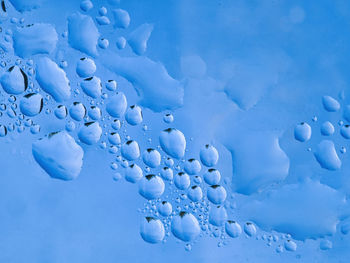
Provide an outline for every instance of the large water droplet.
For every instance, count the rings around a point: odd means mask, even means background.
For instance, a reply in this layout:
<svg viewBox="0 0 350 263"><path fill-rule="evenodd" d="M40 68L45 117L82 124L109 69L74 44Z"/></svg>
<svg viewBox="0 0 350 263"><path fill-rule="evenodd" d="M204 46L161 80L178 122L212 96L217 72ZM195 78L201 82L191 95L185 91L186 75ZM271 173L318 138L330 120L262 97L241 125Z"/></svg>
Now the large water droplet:
<svg viewBox="0 0 350 263"><path fill-rule="evenodd" d="M171 223L171 230L174 235L174 236L183 241L188 242L194 240L200 233L200 227L198 221L195 216L190 213L189 213L182 211L179 214L174 217Z"/></svg>
<svg viewBox="0 0 350 263"><path fill-rule="evenodd" d="M190 185L190 178L188 174L183 172L179 172L181 173L176 174L174 178L174 183L177 188L181 190L186 190Z"/></svg>
<svg viewBox="0 0 350 263"><path fill-rule="evenodd" d="M118 92L118 93L111 97L109 99L106 106L106 111L107 109L108 114L115 118L119 118L123 117L127 107L127 101L125 96L124 93L120 92Z"/></svg>
<svg viewBox="0 0 350 263"><path fill-rule="evenodd" d="M296 126L294 130L294 135L295 139L301 142L303 142L308 141L311 137L311 133L312 133L310 125L304 122L301 123L297 125Z"/></svg>
<svg viewBox="0 0 350 263"><path fill-rule="evenodd" d="M131 165L125 169L125 178L128 182L135 183L141 179L143 175L142 169L136 164L133 164Z"/></svg>
<svg viewBox="0 0 350 263"><path fill-rule="evenodd" d="M323 140L318 144L314 153L314 155L316 159L322 168L334 171L340 169L342 164L336 152L333 141L327 140Z"/></svg>
<svg viewBox="0 0 350 263"><path fill-rule="evenodd" d="M58 179L66 180L70 180L74 179L79 175L83 162L83 157L84 153L82 149L69 134L64 131L53 133L49 134L47 137L40 139L33 143L32 147L32 151L34 158L39 165L52 177Z"/></svg>
<svg viewBox="0 0 350 263"><path fill-rule="evenodd" d="M185 153L186 145L186 140L184 134L180 131L176 129L172 128L170 128L161 132L159 139L161 147L165 153L174 158L179 159L183 157Z"/></svg>

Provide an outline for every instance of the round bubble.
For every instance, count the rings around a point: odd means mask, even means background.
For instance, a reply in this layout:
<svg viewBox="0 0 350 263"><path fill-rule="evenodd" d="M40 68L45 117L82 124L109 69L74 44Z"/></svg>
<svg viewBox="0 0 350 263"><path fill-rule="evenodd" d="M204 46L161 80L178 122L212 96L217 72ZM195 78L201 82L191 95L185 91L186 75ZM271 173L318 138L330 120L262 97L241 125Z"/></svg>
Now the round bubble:
<svg viewBox="0 0 350 263"><path fill-rule="evenodd" d="M214 204L219 205L217 204L222 204L226 199L227 194L225 188L219 185L213 185L208 188L207 195L208 200Z"/></svg>
<svg viewBox="0 0 350 263"><path fill-rule="evenodd" d="M181 173L176 174L174 178L174 183L177 188L181 190L186 190L190 185L190 178L188 174L183 172L179 172Z"/></svg>
<svg viewBox="0 0 350 263"><path fill-rule="evenodd" d="M20 104L20 109L23 114L27 116L34 116L38 114L42 111L43 105L43 99L41 95L42 94L34 93L29 93L31 94L27 94L21 99Z"/></svg>
<svg viewBox="0 0 350 263"><path fill-rule="evenodd" d="M174 118L172 114L168 113L169 114L165 114L163 118L163 121L166 123L172 123L174 120Z"/></svg>
<svg viewBox="0 0 350 263"><path fill-rule="evenodd" d="M76 71L79 77L85 78L90 77L94 74L96 70L96 66L94 60L93 60L89 58L81 58L78 62L76 67Z"/></svg>
<svg viewBox="0 0 350 263"><path fill-rule="evenodd" d="M101 118L102 114L101 109L99 107L95 106L91 106L89 110L88 111L88 115L91 119L95 120L99 120Z"/></svg>
<svg viewBox="0 0 350 263"><path fill-rule="evenodd" d="M139 191L140 195L149 200L152 200L160 197L163 193L165 189L165 185L162 179L158 176L151 174L149 174L142 178L139 182Z"/></svg>
<svg viewBox="0 0 350 263"><path fill-rule="evenodd" d="M68 111L66 107L67 106L62 105L58 105L60 106L57 106L54 112L55 116L59 119L63 119L67 117L68 113Z"/></svg>
<svg viewBox="0 0 350 263"><path fill-rule="evenodd" d="M140 107L136 105L131 105L126 112L125 118L126 120L129 124L134 126L139 124L143 121L143 117L141 108Z"/></svg>
<svg viewBox="0 0 350 263"><path fill-rule="evenodd" d="M141 179L143 175L142 169L136 164L132 164L126 168L125 171L125 178L128 182L135 183Z"/></svg>
<svg viewBox="0 0 350 263"><path fill-rule="evenodd" d="M111 144L116 145L120 144L121 143L121 139L119 134L115 132L113 132L108 135L108 140Z"/></svg>
<svg viewBox="0 0 350 263"><path fill-rule="evenodd" d="M160 173L163 179L164 179L169 181L173 179L173 170L171 168L167 167L163 167Z"/></svg>
<svg viewBox="0 0 350 263"><path fill-rule="evenodd" d="M140 150L139 146L137 142L133 140L129 140L122 145L121 149L121 153L124 158L130 161L139 158L140 154Z"/></svg>
<svg viewBox="0 0 350 263"><path fill-rule="evenodd" d="M209 217L209 223L215 226L222 226L227 220L227 212L224 206L213 206L210 208Z"/></svg>
<svg viewBox="0 0 350 263"><path fill-rule="evenodd" d="M87 122L89 123L85 123L81 128L78 134L80 141L86 144L91 145L96 143L100 140L102 133L102 129L99 124L98 122Z"/></svg>
<svg viewBox="0 0 350 263"><path fill-rule="evenodd" d="M309 140L311 137L312 131L310 125L305 122L303 122L297 125L296 126L294 130L294 135L295 139L301 142L305 142Z"/></svg>
<svg viewBox="0 0 350 263"><path fill-rule="evenodd" d="M114 95L115 96L110 97L106 106L106 109L109 115L115 118L120 118L125 115L124 114L126 110L127 106L127 101L125 96L124 93L120 92L119 92Z"/></svg>
<svg viewBox="0 0 350 263"><path fill-rule="evenodd" d="M184 166L184 170L190 175L195 175L199 173L201 169L201 165L199 161L195 159L190 159L188 160L187 160Z"/></svg>
<svg viewBox="0 0 350 263"><path fill-rule="evenodd" d="M84 93L89 96L93 98L98 98L101 96L102 92L102 87L100 78L94 76L84 79L80 84L80 85Z"/></svg>
<svg viewBox="0 0 350 263"><path fill-rule="evenodd" d="M256 235L256 228L254 224L250 222L246 222L248 223L245 223L244 227L244 231L247 235L251 237L255 235Z"/></svg>
<svg viewBox="0 0 350 263"><path fill-rule="evenodd" d="M335 130L335 129L331 122L327 121L325 122L321 125L321 134L324 136L329 136L333 134Z"/></svg>
<svg viewBox="0 0 350 263"><path fill-rule="evenodd" d="M341 134L343 138L348 139L350 139L350 125L344 125L340 130L340 134Z"/></svg>
<svg viewBox="0 0 350 263"><path fill-rule="evenodd" d="M183 241L188 242L194 240L200 233L200 227L198 221L195 216L190 213L189 213L182 211L179 214L174 217L173 218L171 224L171 230L174 236L179 239Z"/></svg>
<svg viewBox="0 0 350 263"><path fill-rule="evenodd" d="M91 1L89 0L83 0L82 2L81 0L80 6L81 10L87 12L93 8L93 5Z"/></svg>
<svg viewBox="0 0 350 263"><path fill-rule="evenodd" d="M5 92L9 94L17 95L22 93L27 89L28 85L28 78L27 76L22 69L17 66L13 66L8 69L8 71L3 74L0 79L0 82Z"/></svg>
<svg viewBox="0 0 350 263"><path fill-rule="evenodd" d="M183 157L185 153L186 145L186 140L184 134L180 131L176 129L172 128L169 128L161 132L159 139L161 147L165 153L174 158L179 159Z"/></svg>
<svg viewBox="0 0 350 263"><path fill-rule="evenodd" d="M322 101L323 105L325 110L329 112L335 112L339 110L340 109L340 105L338 101L332 97L330 96L323 96Z"/></svg>
<svg viewBox="0 0 350 263"><path fill-rule="evenodd" d="M221 178L221 174L220 173L217 169L211 168L205 173L204 173L203 177L205 182L210 185L216 185L220 182Z"/></svg>
<svg viewBox="0 0 350 263"><path fill-rule="evenodd" d="M108 80L105 85L106 89L110 91L115 91L117 88L117 82L114 80Z"/></svg>
<svg viewBox="0 0 350 263"><path fill-rule="evenodd" d="M197 202L201 201L203 197L203 193L201 187L196 185L194 186L193 186L188 190L187 195L191 201L196 202Z"/></svg>
<svg viewBox="0 0 350 263"><path fill-rule="evenodd" d="M157 150L150 148L143 152L142 157L144 164L152 168L155 168L159 166L161 161L161 156L160 154Z"/></svg>
<svg viewBox="0 0 350 263"><path fill-rule="evenodd" d="M208 167L211 167L216 165L218 161L219 157L218 151L217 150L214 146L207 144L200 150L200 159L203 164Z"/></svg>
<svg viewBox="0 0 350 263"><path fill-rule="evenodd" d="M116 119L112 122L112 124L111 125L113 129L118 130L120 129L121 125L120 120Z"/></svg>
<svg viewBox="0 0 350 263"><path fill-rule="evenodd" d="M241 227L236 221L228 220L225 224L225 230L228 235L233 238L237 238L242 232L242 228Z"/></svg>
<svg viewBox="0 0 350 263"><path fill-rule="evenodd" d="M164 216L165 217L170 216L172 212L172 207L171 203L170 203L166 201L163 201L159 203L157 208L160 215Z"/></svg>
<svg viewBox="0 0 350 263"><path fill-rule="evenodd" d="M118 49L124 49L126 45L126 41L127 42L125 38L123 37L118 37L116 41L116 45Z"/></svg>
<svg viewBox="0 0 350 263"><path fill-rule="evenodd" d="M165 233L165 231L163 223L158 219L156 219L152 217L147 217L142 220L142 221L140 229L140 233L143 240L149 243L155 244L160 242L164 239Z"/></svg>
<svg viewBox="0 0 350 263"><path fill-rule="evenodd" d="M165 160L165 164L170 167L172 167L174 164L174 160L170 158L168 158Z"/></svg>
<svg viewBox="0 0 350 263"><path fill-rule="evenodd" d="M69 113L72 118L73 119L77 121L81 121L86 115L86 109L84 105L80 102L74 102L72 106L70 108Z"/></svg>
<svg viewBox="0 0 350 263"><path fill-rule="evenodd" d="M297 247L297 245L294 241L290 240L286 240L284 243L284 246L287 251L291 251L292 252L296 251Z"/></svg>

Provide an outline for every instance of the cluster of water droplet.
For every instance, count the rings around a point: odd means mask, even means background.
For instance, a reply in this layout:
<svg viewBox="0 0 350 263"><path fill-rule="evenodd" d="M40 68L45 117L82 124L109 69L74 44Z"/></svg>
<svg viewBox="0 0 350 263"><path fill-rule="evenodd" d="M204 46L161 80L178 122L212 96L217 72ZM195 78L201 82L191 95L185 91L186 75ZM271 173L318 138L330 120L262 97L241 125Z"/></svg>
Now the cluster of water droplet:
<svg viewBox="0 0 350 263"><path fill-rule="evenodd" d="M219 160L219 153L213 145L207 144L203 146L198 157L185 159L186 147L186 136L179 130L171 126L174 120L173 114L169 112L163 116L163 122L170 126L159 133L159 143L142 149L139 142L129 136L128 129L141 129L147 132L147 126L144 122L141 105L128 105L128 99L115 79L110 79L104 83L96 73L97 67L93 58L88 55L80 58L74 65L70 65L65 61L57 63L47 56L42 56L34 60L17 58L16 62L6 58L6 52L0 51L0 57L3 70L0 80L3 89L1 93L0 116L4 116L0 128L0 136L4 137L11 132L23 133L28 128L32 134L40 134L40 125L35 122L36 116L43 112L65 123L65 130L53 132L33 143L33 155L38 164L53 178L64 180L73 180L79 175L83 161L84 152L74 138L76 136L81 144L96 145L112 154L114 159L110 166L114 173L113 180L118 181L124 178L128 183L136 184L140 195L148 201L139 210L142 216L140 231L141 236L147 243L165 243L171 234L179 240L185 242L185 249L189 251L200 236L207 235L217 238L219 247L228 244L230 238L237 238L244 232L247 237L257 236L256 226L251 222L239 223L231 218L229 210L234 208L234 196L227 193L220 171L216 167ZM78 13L71 16L68 21L68 42L72 47L85 53L95 55L94 36L99 35L93 30L88 34L80 32L78 37L74 38L74 31L79 23L89 27L93 22L90 17ZM135 54L139 55L145 52L147 40L153 27L145 23L133 32L127 41ZM29 46L17 50L25 54L49 54L52 44L57 37L54 32L43 37L48 46L38 50ZM116 28L128 28L130 21L129 13L121 9L112 10ZM295 128L295 138L300 141L307 141L311 136L311 127L304 122ZM108 11L106 7L101 7L95 20L99 26L108 26L111 22L107 15ZM78 79L79 83L70 83L65 70L73 66ZM87 12L93 8L92 1L85 0L80 3L81 12ZM284 246L286 250L292 251L296 250L296 243L287 237ZM20 19L15 21L21 30L29 29L35 32L36 25L23 26L24 21ZM105 38L99 38L97 44L100 49L108 49L109 41ZM3 35L4 41L13 44L12 30L8 30ZM126 38L120 36L116 44L118 49L123 49L127 43ZM276 235L260 238L270 243L279 241ZM331 123L323 125L324 133L332 134ZM51 32L51 28L40 25L40 29ZM342 136L350 138L345 126ZM332 109L332 103L326 98L326 106ZM277 252L282 252L283 246L279 244ZM67 39L67 32L63 32L62 37ZM17 38L26 33L20 32Z"/></svg>

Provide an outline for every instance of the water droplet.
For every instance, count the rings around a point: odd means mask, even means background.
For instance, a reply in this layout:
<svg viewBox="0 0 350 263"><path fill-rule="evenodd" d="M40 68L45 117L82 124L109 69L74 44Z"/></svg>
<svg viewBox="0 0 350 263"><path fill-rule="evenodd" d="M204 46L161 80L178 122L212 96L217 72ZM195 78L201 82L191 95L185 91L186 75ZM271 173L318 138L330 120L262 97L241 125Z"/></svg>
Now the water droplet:
<svg viewBox="0 0 350 263"><path fill-rule="evenodd" d="M201 165L199 161L195 159L190 159L188 160L187 160L184 166L184 170L190 175L194 175L199 173L201 169Z"/></svg>
<svg viewBox="0 0 350 263"><path fill-rule="evenodd" d="M314 155L316 159L322 168L334 171L340 169L342 164L336 152L333 141L328 140L323 140L317 145L316 150L314 153Z"/></svg>
<svg viewBox="0 0 350 263"><path fill-rule="evenodd" d="M44 138L40 139L33 143L32 147L32 151L34 158L39 165L53 178L65 180L70 180L74 179L79 175L83 162L83 157L84 153L82 149L69 134L64 131L60 132L51 133Z"/></svg>
<svg viewBox="0 0 350 263"><path fill-rule="evenodd" d="M161 161L161 157L160 153L156 150L151 148L149 148L143 152L142 157L144 163L148 166L152 168L155 168L159 166Z"/></svg>
<svg viewBox="0 0 350 263"><path fill-rule="evenodd" d="M161 242L164 238L165 234L165 231L163 223L158 219L151 217L147 217L143 219L141 224L140 233L142 237L145 241L153 244Z"/></svg>
<svg viewBox="0 0 350 263"><path fill-rule="evenodd" d="M163 201L158 204L158 211L162 216L166 217L171 215L172 211L172 207L171 203L170 203L166 201Z"/></svg>
<svg viewBox="0 0 350 263"><path fill-rule="evenodd" d="M174 158L179 159L183 157L185 153L186 146L186 142L184 134L180 131L176 129L172 128L170 128L161 132L159 139L161 147L165 153Z"/></svg>
<svg viewBox="0 0 350 263"><path fill-rule="evenodd" d="M210 206L209 219L210 224L211 224L215 226L222 226L227 220L227 212L224 206L212 206L211 208Z"/></svg>
<svg viewBox="0 0 350 263"><path fill-rule="evenodd" d="M350 125L345 125L343 126L342 126L340 130L340 134L341 134L343 138L348 139L350 139Z"/></svg>
<svg viewBox="0 0 350 263"><path fill-rule="evenodd" d="M229 236L233 238L237 238L242 232L242 228L241 227L236 221L228 220L225 224L225 228L226 232Z"/></svg>
<svg viewBox="0 0 350 263"><path fill-rule="evenodd" d="M126 121L131 125L136 125L140 124L143 120L143 118L142 111L140 107L136 105L132 105L127 109L125 117Z"/></svg>
<svg viewBox="0 0 350 263"><path fill-rule="evenodd" d="M290 240L286 240L284 243L284 246L287 251L291 251L292 252L296 251L297 247L297 245L294 241Z"/></svg>
<svg viewBox="0 0 350 263"><path fill-rule="evenodd" d="M80 129L78 136L81 142L90 145L97 143L100 139L102 134L102 129L99 124L98 122L87 122L89 123L85 123Z"/></svg>
<svg viewBox="0 0 350 263"><path fill-rule="evenodd" d="M190 178L188 174L183 172L179 172L181 173L176 174L174 178L174 182L176 187L180 190L186 190L190 185Z"/></svg>
<svg viewBox="0 0 350 263"><path fill-rule="evenodd" d="M20 104L20 109L23 114L27 116L34 116L40 113L43 107L43 99L41 95L37 93L31 93L26 95L21 99Z"/></svg>
<svg viewBox="0 0 350 263"><path fill-rule="evenodd" d="M217 204L222 204L226 199L227 194L225 188L219 185L213 185L208 188L207 195L208 200L214 204L219 205Z"/></svg>
<svg viewBox="0 0 350 263"><path fill-rule="evenodd" d="M125 96L124 93L120 92L117 93L117 94L109 98L106 107L106 109L109 115L115 118L119 118L123 117L127 107L127 101Z"/></svg>
<svg viewBox="0 0 350 263"><path fill-rule="evenodd" d="M140 195L149 200L152 200L160 197L163 193L165 189L165 185L162 179L158 176L151 174L149 174L142 178L139 182L139 191Z"/></svg>
<svg viewBox="0 0 350 263"><path fill-rule="evenodd" d="M333 124L328 121L324 122L321 126L321 134L325 136L329 136L333 134L335 130Z"/></svg>
<svg viewBox="0 0 350 263"><path fill-rule="evenodd" d="M190 200L194 202L198 202L202 200L203 196L203 194L202 190L200 186L194 185L196 186L192 186L188 191L187 194Z"/></svg>
<svg viewBox="0 0 350 263"><path fill-rule="evenodd" d="M130 141L125 142L122 146L121 150L122 156L126 159L130 161L139 158L140 154L140 150L139 146L137 142L132 140L128 140Z"/></svg>
<svg viewBox="0 0 350 263"><path fill-rule="evenodd" d="M322 101L323 105L325 110L329 112L335 112L339 110L340 109L340 105L338 101L332 97L330 96L323 96Z"/></svg>
<svg viewBox="0 0 350 263"><path fill-rule="evenodd" d="M245 223L244 228L244 232L250 237L254 236L255 234L256 236L256 228L254 224L250 222L246 222L248 223Z"/></svg>
<svg viewBox="0 0 350 263"><path fill-rule="evenodd" d="M131 165L125 169L125 178L128 182L135 183L141 179L143 175L142 169L136 164L133 164Z"/></svg>
<svg viewBox="0 0 350 263"><path fill-rule="evenodd" d="M308 141L311 137L311 133L312 133L310 125L304 122L301 123L297 125L296 126L294 130L294 135L295 139L301 142L303 142Z"/></svg>
<svg viewBox="0 0 350 263"><path fill-rule="evenodd" d="M188 242L194 240L200 233L200 227L198 221L195 216L190 213L185 212L181 211L178 215L174 216L171 223L171 230L174 236L183 241Z"/></svg>

